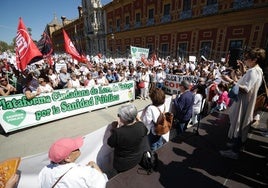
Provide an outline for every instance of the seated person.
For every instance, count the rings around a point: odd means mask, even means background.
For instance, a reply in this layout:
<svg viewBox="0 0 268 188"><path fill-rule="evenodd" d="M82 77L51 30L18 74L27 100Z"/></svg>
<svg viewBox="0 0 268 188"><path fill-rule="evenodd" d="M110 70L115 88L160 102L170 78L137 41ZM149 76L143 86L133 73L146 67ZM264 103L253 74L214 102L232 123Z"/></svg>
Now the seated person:
<svg viewBox="0 0 268 188"><path fill-rule="evenodd" d="M68 80L72 79L71 78L70 75L71 74L67 72L67 68L65 67L61 67L60 73L59 76L59 81L58 85L59 89L66 88L67 86Z"/></svg>
<svg viewBox="0 0 268 188"><path fill-rule="evenodd" d="M116 79L114 75L111 70L108 70L106 75L106 79L107 79L109 83L113 83L116 82Z"/></svg>
<svg viewBox="0 0 268 188"><path fill-rule="evenodd" d="M83 187L88 187L105 188L106 184L108 180L106 174L104 174L95 162L91 161L86 165L80 165L75 163L76 159L80 156L81 153L79 149L83 144L83 137L72 139L74 138L64 138L60 139L53 143L49 150L49 158L51 161L51 163L43 168L39 174L40 188L56 187L74 188Z"/></svg>
<svg viewBox="0 0 268 188"><path fill-rule="evenodd" d="M78 79L76 74L74 73L71 74L71 78L72 79L68 80L67 84L67 88L80 88L81 86L79 79Z"/></svg>
<svg viewBox="0 0 268 188"><path fill-rule="evenodd" d="M110 147L114 148L114 161L113 161L114 175L117 173L126 171L136 166L141 160L144 150L145 152L147 137L147 129L144 124L140 121L136 121L137 114L138 112L136 108L133 104L129 104L120 107L118 111L118 115L119 121L118 123L114 124L113 123L114 127L111 131L111 136L109 137L107 142Z"/></svg>
<svg viewBox="0 0 268 188"><path fill-rule="evenodd" d="M0 79L0 96L8 96L12 94L15 94L17 90L16 89L16 88L12 86L12 85L8 83L7 78L3 77L1 78Z"/></svg>
<svg viewBox="0 0 268 188"><path fill-rule="evenodd" d="M47 83L44 79L45 78L41 78L37 79L39 80L39 88L38 86L37 90L40 90L41 93L48 93L53 91L53 89L50 84Z"/></svg>
<svg viewBox="0 0 268 188"><path fill-rule="evenodd" d="M106 75L105 77L103 71L99 71L98 73L98 77L96 79L96 84L99 85L105 86L109 85L109 81L107 80Z"/></svg>
<svg viewBox="0 0 268 188"><path fill-rule="evenodd" d="M25 85L23 89L23 92L28 100L32 99L40 94L42 92L38 89L37 88L39 87L39 83L37 81L38 86L36 86L35 80L32 75L33 74L29 74L26 78Z"/></svg>
<svg viewBox="0 0 268 188"><path fill-rule="evenodd" d="M90 72L89 71L86 75L86 79L84 81L84 87L91 87L96 85L96 83L92 76L92 73Z"/></svg>

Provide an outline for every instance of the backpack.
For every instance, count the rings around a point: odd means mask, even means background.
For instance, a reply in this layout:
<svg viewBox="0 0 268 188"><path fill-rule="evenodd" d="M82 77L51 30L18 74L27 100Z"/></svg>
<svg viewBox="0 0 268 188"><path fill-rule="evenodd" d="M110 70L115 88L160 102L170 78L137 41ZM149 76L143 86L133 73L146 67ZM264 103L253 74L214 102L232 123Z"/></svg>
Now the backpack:
<svg viewBox="0 0 268 188"><path fill-rule="evenodd" d="M169 112L164 112L164 113L160 111L161 110L157 107L160 113L159 118L158 116L157 120L155 124L154 130L157 135L161 135L165 134L170 131L171 128L173 123L174 115L173 113Z"/></svg>
<svg viewBox="0 0 268 188"><path fill-rule="evenodd" d="M151 174L154 170L155 171L158 165L158 155L157 153L153 151L148 150L143 153L142 158L139 164L142 168L143 169L147 172L147 175Z"/></svg>

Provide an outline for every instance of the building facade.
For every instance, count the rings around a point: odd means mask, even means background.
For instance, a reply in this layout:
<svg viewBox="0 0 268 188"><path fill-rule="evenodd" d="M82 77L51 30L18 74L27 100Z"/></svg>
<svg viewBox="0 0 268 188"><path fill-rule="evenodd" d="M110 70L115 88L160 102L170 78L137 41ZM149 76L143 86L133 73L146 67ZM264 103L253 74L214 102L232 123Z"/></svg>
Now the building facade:
<svg viewBox="0 0 268 188"><path fill-rule="evenodd" d="M64 40L62 30L63 29L65 30L79 52L82 54L97 55L95 54L101 53L105 54L106 47L105 32L104 16L103 14L102 7L99 0L82 0L82 6L78 6L78 12L79 18L70 20L65 17L66 16L61 16L61 22L55 15L53 20L47 25L47 28L51 37L54 48L55 53L65 53L64 44Z"/></svg>
<svg viewBox="0 0 268 188"><path fill-rule="evenodd" d="M268 0L115 0L102 7L99 0L82 0L82 6L78 8L79 18L74 20L69 20L62 16L61 23L56 18L48 25L54 46L55 52L64 52L64 46L63 35L61 29L64 28L80 52L93 56L99 53L104 54L109 57L125 57L130 56L130 46L149 48L151 53L156 53L159 57L164 58L168 57L175 58L187 58L191 56L201 57L202 55L209 59L219 60L226 57L229 52L234 49L249 47L261 47L268 50Z"/></svg>
<svg viewBox="0 0 268 188"><path fill-rule="evenodd" d="M189 55L200 57L202 55L209 59L214 59L218 60L225 57L230 50L238 48L253 47L261 47L267 49L268 43L268 0L133 0L115 0L104 6L103 9L106 15L107 41L107 49L119 56L125 56L129 54L129 50L131 45L150 49L150 53L156 52L158 56L164 58L168 56L175 58L188 58Z"/></svg>

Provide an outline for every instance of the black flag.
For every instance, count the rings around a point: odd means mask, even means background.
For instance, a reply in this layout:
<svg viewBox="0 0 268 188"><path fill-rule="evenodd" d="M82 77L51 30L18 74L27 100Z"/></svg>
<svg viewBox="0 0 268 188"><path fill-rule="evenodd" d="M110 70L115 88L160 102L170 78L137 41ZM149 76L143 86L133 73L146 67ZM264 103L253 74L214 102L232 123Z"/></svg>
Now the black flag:
<svg viewBox="0 0 268 188"><path fill-rule="evenodd" d="M52 42L50 38L46 29L45 30L42 35L42 38L38 41L37 45L40 51L43 55L44 56L46 57L51 55L53 52L53 47Z"/></svg>

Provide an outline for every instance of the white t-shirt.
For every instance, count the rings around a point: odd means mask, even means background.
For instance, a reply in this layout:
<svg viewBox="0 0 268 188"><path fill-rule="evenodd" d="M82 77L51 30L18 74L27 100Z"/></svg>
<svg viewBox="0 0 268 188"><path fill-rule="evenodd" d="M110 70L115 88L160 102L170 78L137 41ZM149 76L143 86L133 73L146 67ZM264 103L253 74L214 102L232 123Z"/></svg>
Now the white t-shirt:
<svg viewBox="0 0 268 188"><path fill-rule="evenodd" d="M107 84L107 78L106 80L105 76L101 77L102 78L98 77L96 82L97 82L98 85L103 85Z"/></svg>
<svg viewBox="0 0 268 188"><path fill-rule="evenodd" d="M149 133L151 129L151 131L155 136L156 134L154 130L154 126L157 121L158 117L159 117L160 113L156 106L151 105L149 106L148 106L145 112L141 114L141 119L143 123L144 123L148 130L148 134ZM159 108L161 112L164 112L165 106L164 104L157 107Z"/></svg>
<svg viewBox="0 0 268 188"><path fill-rule="evenodd" d="M55 188L78 188L83 187L98 188L104 188L106 187L106 183L108 180L106 174L100 172L96 169L91 167L92 166L81 166L75 163L68 163L63 165L55 164L50 164L42 169L39 174L39 179L40 187L43 188L51 188L60 177L65 173L66 173L59 181L55 186Z"/></svg>
<svg viewBox="0 0 268 188"><path fill-rule="evenodd" d="M47 84L44 86L40 84L38 88L40 89L41 93L46 93L54 91L53 90L53 88L48 84Z"/></svg>
<svg viewBox="0 0 268 188"><path fill-rule="evenodd" d="M73 88L77 88L81 87L80 82L77 78L76 80L70 79L69 82L72 87Z"/></svg>

